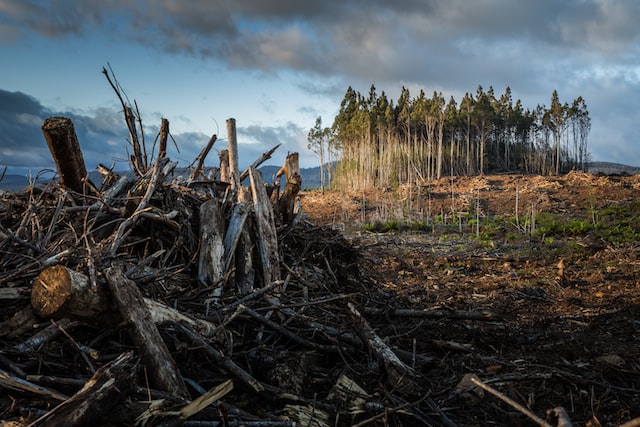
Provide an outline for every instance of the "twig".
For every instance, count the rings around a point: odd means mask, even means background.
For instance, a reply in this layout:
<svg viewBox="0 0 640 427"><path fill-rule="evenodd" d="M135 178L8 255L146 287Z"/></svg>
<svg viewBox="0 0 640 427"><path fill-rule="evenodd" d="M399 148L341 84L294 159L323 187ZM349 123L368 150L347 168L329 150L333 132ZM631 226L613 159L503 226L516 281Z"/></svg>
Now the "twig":
<svg viewBox="0 0 640 427"><path fill-rule="evenodd" d="M523 406L497 390L485 384L481 381L473 377L469 378L474 384L498 398L530 418L532 420L542 427L554 427L545 421Z"/></svg>

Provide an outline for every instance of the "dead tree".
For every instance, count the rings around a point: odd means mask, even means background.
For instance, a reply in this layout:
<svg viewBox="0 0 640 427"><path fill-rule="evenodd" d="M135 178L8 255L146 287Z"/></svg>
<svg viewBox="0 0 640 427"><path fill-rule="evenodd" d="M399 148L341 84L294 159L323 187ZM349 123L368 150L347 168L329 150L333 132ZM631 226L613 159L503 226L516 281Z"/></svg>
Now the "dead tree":
<svg viewBox="0 0 640 427"><path fill-rule="evenodd" d="M275 176L278 177L284 174L286 178L286 187L279 199L279 210L282 216L282 220L283 224L290 224L293 220L297 196L301 188L301 178L299 164L298 153L292 153L287 156L285 163Z"/></svg>
<svg viewBox="0 0 640 427"><path fill-rule="evenodd" d="M238 158L238 147L236 129L236 123L234 118L230 118L226 121L228 137L229 155L230 177L230 181L232 190L237 190L240 182L239 178L240 176Z"/></svg>
<svg viewBox="0 0 640 427"><path fill-rule="evenodd" d="M78 193L83 193L84 182L87 176L87 172L82 153L71 119L63 117L50 117L44 121L42 128L43 134L53 158L59 175L61 184L69 189Z"/></svg>

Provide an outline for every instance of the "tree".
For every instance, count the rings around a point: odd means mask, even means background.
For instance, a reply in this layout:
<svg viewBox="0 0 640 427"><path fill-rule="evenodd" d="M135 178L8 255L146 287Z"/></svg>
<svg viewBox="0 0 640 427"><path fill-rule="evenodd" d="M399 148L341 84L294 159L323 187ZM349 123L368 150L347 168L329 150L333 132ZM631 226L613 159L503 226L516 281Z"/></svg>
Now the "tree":
<svg viewBox="0 0 640 427"><path fill-rule="evenodd" d="M320 115L316 119L314 127L308 132L308 149L315 153L319 158L320 165L321 187L322 192L324 192L325 186L325 154L327 151L331 134L331 129L327 127L322 128L322 119Z"/></svg>

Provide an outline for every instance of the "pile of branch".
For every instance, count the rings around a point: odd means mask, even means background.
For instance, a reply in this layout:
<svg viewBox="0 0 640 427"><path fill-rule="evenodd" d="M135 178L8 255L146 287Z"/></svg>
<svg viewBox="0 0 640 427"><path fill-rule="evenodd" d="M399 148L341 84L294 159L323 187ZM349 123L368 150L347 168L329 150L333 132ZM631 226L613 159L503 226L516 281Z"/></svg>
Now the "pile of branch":
<svg viewBox="0 0 640 427"><path fill-rule="evenodd" d="M90 182L71 120L57 116L46 120L42 130L58 169L59 179L0 198L0 389L0 419L31 425L238 425L273 426L350 424L375 421L395 414L422 424L428 416L410 402L423 401L425 390L415 364L430 363L430 358L390 348L362 313L368 293L359 277L356 252L339 234L304 221L297 210L296 199L301 183L296 153L289 154L274 184L266 184L257 168L277 147L264 154L242 173L238 170L234 119L228 120L229 150L221 153L219 167L205 175L204 159L216 140L215 134L192 167L182 171L166 155L169 122L162 121L159 153L151 163L139 144L133 144L132 174L121 174L101 165L102 183ZM284 190L280 190L279 176L286 177Z"/></svg>

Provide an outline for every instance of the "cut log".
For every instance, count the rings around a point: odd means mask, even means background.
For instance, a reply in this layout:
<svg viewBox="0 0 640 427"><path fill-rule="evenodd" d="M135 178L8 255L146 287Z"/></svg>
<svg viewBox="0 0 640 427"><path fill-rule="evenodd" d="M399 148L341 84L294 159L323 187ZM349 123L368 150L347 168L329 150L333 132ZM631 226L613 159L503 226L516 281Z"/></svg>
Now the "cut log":
<svg viewBox="0 0 640 427"><path fill-rule="evenodd" d="M85 384L83 388L74 395L34 422L29 426L72 426L107 425L110 412L125 398L132 393L136 382L135 377L137 364L132 352L122 354L113 361L97 370L93 376Z"/></svg>
<svg viewBox="0 0 640 427"><path fill-rule="evenodd" d="M198 267L198 277L200 282L205 286L220 285L214 290L213 297L220 297L222 294L222 285L220 281L225 275L225 268L224 255L225 251L224 242L225 225L222 204L216 199L210 199L203 203L200 208L200 247Z"/></svg>
<svg viewBox="0 0 640 427"><path fill-rule="evenodd" d="M90 324L107 325L113 325L121 322L121 317L108 285L103 281L98 281L95 288L91 287L89 278L82 273L74 271L62 266L53 266L44 270L34 282L31 294L33 310L39 316L45 318L64 318L57 323L66 328L71 324L68 318L73 319L80 319ZM197 331L204 336L212 336L216 330L216 326L204 320L192 318L157 301L147 298L142 299L154 323L158 324L170 321L181 323ZM27 342L14 347L15 351L27 352L39 347L45 340L37 334ZM51 333L57 333L58 328L52 325L40 332L44 333L51 328ZM27 328L32 329L33 321L27 324Z"/></svg>
<svg viewBox="0 0 640 427"><path fill-rule="evenodd" d="M71 119L63 117L50 117L45 120L42 129L43 134L55 163L60 179L60 184L75 192L82 194L87 173L81 149Z"/></svg>
<svg viewBox="0 0 640 427"><path fill-rule="evenodd" d="M280 280L281 276L279 261L277 234L270 201L265 189L261 173L250 167L250 176L256 223L258 232L257 241L262 267L264 287L275 281Z"/></svg>
<svg viewBox="0 0 640 427"><path fill-rule="evenodd" d="M302 182L300 173L298 153L292 153L287 156L285 163L276 175L278 177L284 174L286 178L286 186L284 191L279 198L279 210L282 217L282 224L291 224L295 217L294 212L296 204L297 196L301 188L301 182Z"/></svg>
<svg viewBox="0 0 640 427"><path fill-rule="evenodd" d="M240 178L238 155L238 148L236 128L236 122L234 118L228 118L226 122L228 137L229 156L230 178L230 182L232 190L237 190L240 183Z"/></svg>
<svg viewBox="0 0 640 427"><path fill-rule="evenodd" d="M105 269L105 275L122 317L128 326L132 340L139 348L151 382L159 389L187 399L189 395L186 386L172 357L151 317L148 309L145 304L141 293L136 284L126 277L120 266L113 266Z"/></svg>
<svg viewBox="0 0 640 427"><path fill-rule="evenodd" d="M33 282L31 294L31 304L36 314L43 318L52 318L57 319L65 317L84 319L90 319L94 322L109 313L115 314L115 308L108 290L105 286L92 287L88 276L61 265L57 265L44 269ZM110 321L106 317L105 322Z"/></svg>

